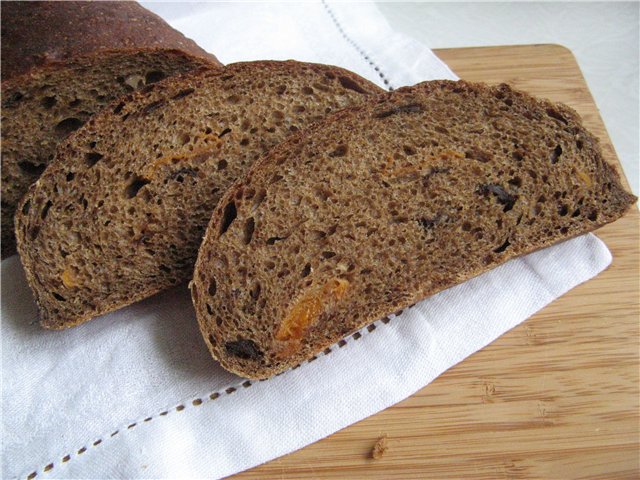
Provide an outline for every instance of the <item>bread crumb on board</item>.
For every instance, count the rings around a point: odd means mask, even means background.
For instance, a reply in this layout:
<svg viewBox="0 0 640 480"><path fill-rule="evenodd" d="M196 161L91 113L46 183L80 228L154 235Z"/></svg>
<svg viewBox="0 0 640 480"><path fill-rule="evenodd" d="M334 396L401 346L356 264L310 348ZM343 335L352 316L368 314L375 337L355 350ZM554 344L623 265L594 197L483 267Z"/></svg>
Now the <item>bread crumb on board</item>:
<svg viewBox="0 0 640 480"><path fill-rule="evenodd" d="M388 449L388 438L386 433L378 438L372 449L371 454L371 458L377 460L382 458Z"/></svg>

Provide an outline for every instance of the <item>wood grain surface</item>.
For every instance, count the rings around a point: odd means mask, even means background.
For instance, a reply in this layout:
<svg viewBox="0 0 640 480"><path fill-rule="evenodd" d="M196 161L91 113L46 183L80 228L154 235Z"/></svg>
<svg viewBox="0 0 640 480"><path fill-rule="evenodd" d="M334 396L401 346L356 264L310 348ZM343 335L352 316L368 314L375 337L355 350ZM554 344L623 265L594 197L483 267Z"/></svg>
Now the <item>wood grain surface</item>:
<svg viewBox="0 0 640 480"><path fill-rule="evenodd" d="M516 328L450 370L410 398L390 408L303 449L236 476L240 478L340 478L491 478L640 478L639 303L640 294L639 217L636 206L626 217L596 232L606 242L614 257L611 267L596 278L566 294ZM608 161L619 164L597 109L571 51L556 45L535 45L439 50L435 52L463 79L493 83L506 82L531 93L569 104L581 114L587 127L600 138ZM386 434L388 450L380 460L370 459L371 448L382 434Z"/></svg>

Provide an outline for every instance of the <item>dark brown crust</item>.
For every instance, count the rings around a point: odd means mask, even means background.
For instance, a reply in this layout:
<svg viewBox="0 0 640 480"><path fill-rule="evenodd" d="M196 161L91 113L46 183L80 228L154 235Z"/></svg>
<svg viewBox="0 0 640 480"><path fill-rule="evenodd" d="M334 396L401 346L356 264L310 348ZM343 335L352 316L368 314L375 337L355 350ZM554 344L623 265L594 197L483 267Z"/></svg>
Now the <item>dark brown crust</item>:
<svg viewBox="0 0 640 480"><path fill-rule="evenodd" d="M3 1L1 6L2 22L1 54L2 80L6 80L47 64L63 62L78 56L97 53L106 50L140 48L162 48L177 49L220 65L216 58L199 47L191 40L171 27L158 16L134 2L97 2L93 1L29 2Z"/></svg>
<svg viewBox="0 0 640 480"><path fill-rule="evenodd" d="M464 82L437 81L420 84L383 95L376 101L344 110L277 146L251 168L245 177L229 188L214 211L202 244L196 264L191 290L199 325L212 355L229 371L248 378L267 378L296 365L331 345L344 336L384 316L408 307L426 297L476 276L508 260L593 230L622 216L637 199L623 188L616 170L604 160L596 139L585 130L577 113L567 106L533 98L522 92L515 91L506 85L491 87L481 84ZM350 126L359 119L368 117L382 119L395 115L409 115L420 110L417 106L406 107L401 100L405 95L413 101L415 97L426 96L439 90L459 90L499 98L508 97L531 109L532 114L547 115L573 128L584 144L581 148L594 154L591 160L601 174L592 189L604 201L598 219L586 219L578 224L574 223L564 234L559 231L545 238L523 242L504 253L502 246L493 251L501 254L484 266L468 269L462 274L454 272L455 281L443 284L421 285L413 291L408 291L394 304L387 309L365 307L356 324L347 331L341 331L338 324L329 338L304 339L303 349L294 352L274 363L265 363L263 358L269 354L269 341L259 335L266 342L257 342L243 334L242 341L251 341L252 349L260 352L262 356L234 355L220 343L220 338L240 338L240 332L253 331L251 325L238 323L237 317L228 327L216 327L205 307L210 300L213 312L219 312L218 305L225 297L207 295L207 286L217 271L219 278L225 278L212 262L216 258L216 252L225 250L220 241L220 225L224 218L224 207L230 202L235 202L244 189L263 189L263 181L271 177L275 171L284 171L294 165L296 157L304 155L304 145L311 145L311 140L326 138L325 131L346 121ZM510 203L499 189L488 187L478 191L477 195L495 195L498 209L502 209ZM294 296L296 292L288 292L272 300L279 304ZM228 318L234 315L233 307L230 303L226 310ZM238 225L244 219L238 211ZM219 281L217 291L225 290ZM261 323L260 335L264 335L264 327ZM278 324L280 319L267 320ZM218 336L226 328L230 330ZM333 142L341 141L334 137Z"/></svg>

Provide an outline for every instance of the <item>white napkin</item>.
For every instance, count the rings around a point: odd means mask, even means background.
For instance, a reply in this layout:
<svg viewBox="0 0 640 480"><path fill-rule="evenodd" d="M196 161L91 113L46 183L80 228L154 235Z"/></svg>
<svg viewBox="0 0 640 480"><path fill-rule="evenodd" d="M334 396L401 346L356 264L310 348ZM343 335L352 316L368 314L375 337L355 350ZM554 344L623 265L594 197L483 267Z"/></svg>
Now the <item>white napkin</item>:
<svg viewBox="0 0 640 480"><path fill-rule="evenodd" d="M381 321L344 340L313 361L268 381L248 382L222 370L210 357L199 333L185 285L76 328L59 332L44 331L36 324L37 312L17 257L2 261L2 472L4 478L56 478L223 477L291 452L394 404L422 388L447 369L500 336L567 291L601 272L612 260L603 242L588 234L506 264L471 281L431 297L386 323ZM349 68L382 85L399 86L433 78L454 78L453 74L423 45L392 31L372 4L215 4L154 4L146 5L164 15L173 25L217 55L224 62L264 58L290 58L334 64Z"/></svg>

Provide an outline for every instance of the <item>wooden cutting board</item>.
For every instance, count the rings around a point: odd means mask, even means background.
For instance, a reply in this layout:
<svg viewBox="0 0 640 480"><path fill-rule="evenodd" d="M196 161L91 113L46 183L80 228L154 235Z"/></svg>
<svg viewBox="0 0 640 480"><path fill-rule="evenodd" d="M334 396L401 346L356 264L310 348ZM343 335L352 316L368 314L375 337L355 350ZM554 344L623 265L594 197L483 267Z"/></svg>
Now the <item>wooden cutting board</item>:
<svg viewBox="0 0 640 480"><path fill-rule="evenodd" d="M303 449L236 476L240 478L474 478L640 478L639 301L640 296L639 215L636 207L624 218L596 232L612 251L614 261L608 270L566 294L516 328L450 370L407 400ZM581 114L587 127L601 139L607 160L620 165L597 109L572 53L559 45L533 45L439 50L435 52L463 79L493 83L507 82L531 93L569 104ZM389 450L379 461L368 457L379 435L387 434Z"/></svg>

